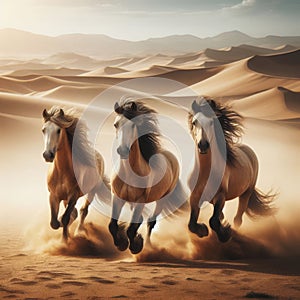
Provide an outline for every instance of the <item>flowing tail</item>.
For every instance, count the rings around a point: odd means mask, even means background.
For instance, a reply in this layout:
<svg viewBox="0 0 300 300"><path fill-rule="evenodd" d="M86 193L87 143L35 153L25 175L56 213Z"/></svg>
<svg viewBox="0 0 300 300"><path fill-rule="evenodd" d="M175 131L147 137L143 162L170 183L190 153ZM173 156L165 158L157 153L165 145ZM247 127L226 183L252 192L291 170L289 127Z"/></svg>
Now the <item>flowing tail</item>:
<svg viewBox="0 0 300 300"><path fill-rule="evenodd" d="M277 210L273 205L274 200L277 195L278 194L273 194L269 193L265 194L258 190L259 189L254 189L249 199L248 206L246 210L246 214L250 217L252 218L256 218L258 216L270 216L275 214Z"/></svg>

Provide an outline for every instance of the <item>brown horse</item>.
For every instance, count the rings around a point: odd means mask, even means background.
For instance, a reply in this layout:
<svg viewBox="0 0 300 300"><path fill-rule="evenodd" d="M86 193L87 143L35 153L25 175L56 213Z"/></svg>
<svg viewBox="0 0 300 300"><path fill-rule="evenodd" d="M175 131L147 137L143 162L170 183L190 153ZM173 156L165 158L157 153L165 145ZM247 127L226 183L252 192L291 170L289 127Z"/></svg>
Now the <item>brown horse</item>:
<svg viewBox="0 0 300 300"><path fill-rule="evenodd" d="M204 201L208 201L214 205L214 211L212 216L209 221L210 227L216 232L218 237L221 242L225 242L229 240L231 236L231 229L229 224L225 224L222 221L224 217L222 211L226 201L239 197L239 206L233 223L237 227L241 226L243 213L246 212L251 218L257 215L270 216L276 211L271 206L274 196L269 194L264 194L255 188L258 174L258 161L256 155L250 147L237 142L243 131L241 122L242 117L228 107L217 103L211 99L203 97L194 101L192 105L192 109L188 117L188 123L193 138L195 142L196 160L195 166L190 178L189 184L192 189L190 197L190 201L191 211L189 223L189 230L200 237L208 236L208 229L206 225L202 223L197 223L201 205Z"/></svg>
<svg viewBox="0 0 300 300"><path fill-rule="evenodd" d="M50 224L53 229L58 229L61 225L63 228L63 236L66 241L68 237L68 226L77 218L77 210L75 207L78 198L87 194L87 198L80 211L81 218L80 220L79 229L83 229L84 220L88 212L88 208L96 193L100 199L110 201L110 189L108 181L104 175L104 162L102 156L91 147L87 137L87 129L85 123L79 119L79 116L71 110L65 111L58 107L52 107L48 112L45 108L43 112L44 124L42 130L44 135L45 149L43 156L46 162L53 162L53 164L49 169L47 182L50 195L51 220ZM62 200L66 208L60 222L58 219L59 205ZM76 139L74 136L76 131Z"/></svg>
<svg viewBox="0 0 300 300"><path fill-rule="evenodd" d="M118 147L117 151L119 158L117 170L113 177L111 182L113 195L112 206L112 217L109 225L109 229L113 237L115 245L122 251L127 249L129 240L129 249L134 254L139 253L143 247L143 237L137 232L143 220L143 213L147 204L156 201L156 205L152 215L148 219L148 237L147 241L150 241L151 232L156 223L157 216L167 210L173 210L181 206L186 199L180 199L176 200L176 194L178 196L181 185L179 178L179 164L175 156L168 151L162 149L160 142L160 135L157 124L156 111L146 106L140 101L134 101L126 98L121 104L115 103L115 111L117 114L114 124L116 130ZM126 202L129 202L133 210L132 216L126 235L123 228L118 225L118 221L123 207Z"/></svg>

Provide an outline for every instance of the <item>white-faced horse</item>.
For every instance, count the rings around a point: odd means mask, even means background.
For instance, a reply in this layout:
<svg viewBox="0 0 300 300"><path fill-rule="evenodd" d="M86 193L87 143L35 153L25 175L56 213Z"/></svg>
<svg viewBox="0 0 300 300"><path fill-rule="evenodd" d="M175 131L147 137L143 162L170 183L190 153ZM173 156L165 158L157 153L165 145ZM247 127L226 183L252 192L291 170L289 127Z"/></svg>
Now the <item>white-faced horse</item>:
<svg viewBox="0 0 300 300"><path fill-rule="evenodd" d="M151 232L156 223L157 216L167 207L174 206L175 209L186 201L186 199L179 199L180 204L176 203L176 194L180 188L179 171L179 164L175 156L170 152L163 149L160 143L160 135L157 124L156 111L146 106L143 102L127 99L119 104L115 103L115 111L117 115L114 123L118 143L117 152L119 156L119 164L116 172L113 176L111 182L113 195L112 206L112 217L109 225L109 229L113 237L115 245L121 250L127 249L129 240L129 249L134 254L139 253L143 247L143 238L137 232L143 220L143 212L145 204L156 201L156 207L152 215L148 220L148 242L150 239ZM126 234L123 227L118 225L118 220L125 202L131 203L133 210L132 218Z"/></svg>
<svg viewBox="0 0 300 300"><path fill-rule="evenodd" d="M110 187L108 181L104 175L104 162L102 156L90 146L87 136L87 128L85 123L79 119L79 116L71 110L64 110L58 107L52 107L48 112L45 108L43 112L44 124L42 130L44 137L45 149L43 156L46 162L54 162L49 169L47 181L50 194L51 221L50 224L53 229L57 229L62 226L64 239L67 240L69 234L68 227L73 220L77 217L77 210L75 207L78 198L87 194L87 198L80 211L81 216L79 229L83 229L84 220L88 212L88 207L96 193L101 200L110 201ZM58 219L59 206L62 200L66 208L60 223ZM76 130L76 138L73 137Z"/></svg>
<svg viewBox="0 0 300 300"><path fill-rule="evenodd" d="M244 211L251 217L258 215L272 215L275 211L271 206L274 196L269 194L264 194L255 187L258 173L258 161L256 156L251 148L243 144L238 144L237 141L242 133L242 117L237 113L226 106L220 104L211 99L203 97L194 101L188 118L188 122L191 133L195 143L196 161L194 170L191 175L190 182L190 186L195 188L191 191L190 200L191 211L189 225L189 230L200 237L208 236L208 229L206 225L202 223L197 223L200 210L200 202L207 201L214 205L214 211L212 216L209 221L210 227L216 232L218 237L221 242L225 242L229 240L231 236L231 230L230 225L222 223L223 215L222 211L225 203L225 201L239 197L239 203L237 212L233 222L237 228L242 224L242 218ZM211 173L221 173L219 177L219 183L209 179ZM210 198L200 200L204 195L205 189ZM222 139L224 143L222 150Z"/></svg>

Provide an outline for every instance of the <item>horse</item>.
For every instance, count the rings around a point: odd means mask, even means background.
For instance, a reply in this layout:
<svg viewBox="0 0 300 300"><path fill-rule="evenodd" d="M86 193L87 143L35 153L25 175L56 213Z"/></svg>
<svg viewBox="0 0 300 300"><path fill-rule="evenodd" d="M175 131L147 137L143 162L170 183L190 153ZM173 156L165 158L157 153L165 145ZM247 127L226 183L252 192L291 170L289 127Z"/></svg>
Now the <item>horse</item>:
<svg viewBox="0 0 300 300"><path fill-rule="evenodd" d="M181 184L179 177L180 166L177 159L173 154L162 147L160 139L161 135L158 128L157 112L153 109L145 105L141 100L134 100L127 98L115 103L114 110L117 115L114 122L114 126L116 130L118 165L111 179L112 195L112 216L109 225L109 230L113 238L115 246L121 251L127 250L128 246L132 254L136 254L142 251L144 242L142 236L138 234L138 230L143 221L143 213L147 204L156 201L155 209L147 220L147 241L151 246L150 239L151 233L156 223L158 216L166 210L168 206L173 210L182 204L181 199L179 204L175 203L176 193L178 197ZM119 217L125 203L129 203L133 211L129 226L126 233L124 227L118 225Z"/></svg>
<svg viewBox="0 0 300 300"><path fill-rule="evenodd" d="M66 242L69 236L68 227L79 215L75 206L78 199L86 194L88 196L80 210L80 222L77 230L84 230L84 221L88 213L89 206L95 195L104 201L110 201L111 196L110 191L109 181L104 174L104 161L101 155L90 146L87 135L87 127L85 122L81 120L78 114L73 109L65 110L54 105L48 112L45 108L42 114L44 121L42 129L44 139L45 149L43 155L46 162L53 163L49 169L47 179L48 189L50 193L49 198L51 213L51 220L50 225L54 230L63 227L63 237ZM65 209L60 222L58 219L59 205L62 200L64 204Z"/></svg>
<svg viewBox="0 0 300 300"><path fill-rule="evenodd" d="M236 112L232 110L230 106L222 105L207 97L201 97L193 101L188 117L188 123L190 131L195 143L195 164L189 179L189 186L191 190L190 199L190 205L191 209L188 227L189 231L200 237L208 236L208 227L203 223L197 223L200 211L200 206L203 201L208 201L214 205L213 214L209 220L209 225L216 233L220 242L227 242L231 237L231 228L230 224L224 222L223 208L226 201L239 197L239 202L237 212L234 218L234 224L235 228L239 228L242 223L242 218L245 211L248 216L254 218L257 216L269 216L274 214L276 210L272 204L275 196L270 193L264 194L256 188L256 184L258 173L258 160L256 155L250 147L244 144L239 143L239 139L243 133L242 116ZM219 183L208 179L211 173L219 173ZM222 150L222 139L224 143ZM203 194L207 188L206 195Z"/></svg>

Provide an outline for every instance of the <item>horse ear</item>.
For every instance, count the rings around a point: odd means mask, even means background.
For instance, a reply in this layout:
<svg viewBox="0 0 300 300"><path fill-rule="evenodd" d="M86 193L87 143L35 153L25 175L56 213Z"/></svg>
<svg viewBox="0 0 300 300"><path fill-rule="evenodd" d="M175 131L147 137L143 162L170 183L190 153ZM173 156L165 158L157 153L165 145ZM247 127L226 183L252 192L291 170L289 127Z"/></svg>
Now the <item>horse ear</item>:
<svg viewBox="0 0 300 300"><path fill-rule="evenodd" d="M44 120L48 120L50 116L47 111L48 110L44 109L42 115L44 119Z"/></svg>
<svg viewBox="0 0 300 300"><path fill-rule="evenodd" d="M132 102L131 105L131 110L136 111L137 111L137 106L135 102Z"/></svg>
<svg viewBox="0 0 300 300"><path fill-rule="evenodd" d="M60 109L59 115L62 117L64 116L64 112L63 109Z"/></svg>
<svg viewBox="0 0 300 300"><path fill-rule="evenodd" d="M198 105L195 99L192 104L192 110L195 112L197 112L198 108Z"/></svg>
<svg viewBox="0 0 300 300"><path fill-rule="evenodd" d="M118 114L122 114L123 110L118 103L117 101L114 106L114 111Z"/></svg>

